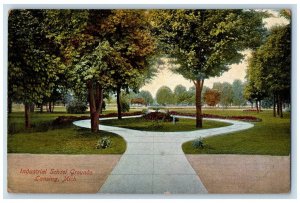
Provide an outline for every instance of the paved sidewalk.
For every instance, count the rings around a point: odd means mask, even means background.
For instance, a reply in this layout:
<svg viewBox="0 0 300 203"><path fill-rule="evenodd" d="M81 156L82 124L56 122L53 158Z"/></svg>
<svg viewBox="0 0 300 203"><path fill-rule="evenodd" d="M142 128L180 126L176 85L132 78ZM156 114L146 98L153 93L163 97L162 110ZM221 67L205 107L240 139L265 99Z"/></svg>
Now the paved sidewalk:
<svg viewBox="0 0 300 203"><path fill-rule="evenodd" d="M99 193L141 194L192 194L207 193L206 189L202 183L199 177L191 166L183 152L181 146L185 142L200 137L205 137L243 130L253 127L253 124L239 121L219 119L206 119L217 121L231 123L232 125L225 127L193 131L181 132L157 132L141 131L116 127L100 125L100 129L121 135L127 141L127 149L114 169L104 184L100 189ZM74 124L81 127L90 128L90 120L75 121ZM191 117L177 116L178 117L196 119ZM100 120L109 119L117 119L115 118L104 118Z"/></svg>

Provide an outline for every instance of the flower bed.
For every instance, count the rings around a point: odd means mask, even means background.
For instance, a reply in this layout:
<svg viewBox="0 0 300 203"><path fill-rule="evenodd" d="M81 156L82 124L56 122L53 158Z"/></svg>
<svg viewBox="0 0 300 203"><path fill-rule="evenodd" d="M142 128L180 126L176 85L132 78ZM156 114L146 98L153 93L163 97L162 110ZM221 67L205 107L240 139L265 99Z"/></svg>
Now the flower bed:
<svg viewBox="0 0 300 203"><path fill-rule="evenodd" d="M261 119L253 116L225 116L209 114L202 114L202 117L205 118L214 118L225 119L238 120L252 122L258 122L262 121ZM172 115L176 115L187 116L195 117L196 115L192 113L185 113L173 111L170 111L171 116Z"/></svg>
<svg viewBox="0 0 300 203"><path fill-rule="evenodd" d="M157 121L159 120L167 122L171 122L173 121L173 117L168 113L158 112L151 112L149 113L144 115L143 117L144 119L149 120ZM178 118L175 118L175 121L178 121Z"/></svg>

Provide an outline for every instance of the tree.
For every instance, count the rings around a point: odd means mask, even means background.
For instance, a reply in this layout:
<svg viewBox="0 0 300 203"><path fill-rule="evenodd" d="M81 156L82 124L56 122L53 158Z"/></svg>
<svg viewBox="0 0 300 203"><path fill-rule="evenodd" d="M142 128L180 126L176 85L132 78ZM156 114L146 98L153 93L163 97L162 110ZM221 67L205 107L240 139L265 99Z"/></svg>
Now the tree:
<svg viewBox="0 0 300 203"><path fill-rule="evenodd" d="M193 85L192 88L191 86L187 92L187 97L188 95L187 99L187 103L190 105L195 105L195 88Z"/></svg>
<svg viewBox="0 0 300 203"><path fill-rule="evenodd" d="M246 105L245 104L245 100L243 95L244 89L244 85L241 80L237 79L233 81L232 85L233 97L232 99L233 105L241 107L240 106Z"/></svg>
<svg viewBox="0 0 300 203"><path fill-rule="evenodd" d="M174 89L174 94L175 100L177 105L185 102L187 96L187 92L186 87L180 84L181 85L177 85Z"/></svg>
<svg viewBox="0 0 300 203"><path fill-rule="evenodd" d="M221 93L220 104L224 107L226 108L232 104L233 98L233 92L231 84L227 82L223 82L225 83L222 83L222 88Z"/></svg>
<svg viewBox="0 0 300 203"><path fill-rule="evenodd" d="M103 10L99 11L95 10L46 10L46 15L45 20L47 28L47 37L55 42L60 48L61 53L62 51L64 64L68 67L66 74L69 83L76 95L86 90L88 97L88 101L90 109L91 123L91 132L98 132L99 128L99 114L101 110L103 99L103 93L106 88L112 84L110 79L111 77L110 69L105 61L110 55L111 50L108 42L103 36L104 30L101 30L101 27L111 13L111 10Z"/></svg>
<svg viewBox="0 0 300 203"><path fill-rule="evenodd" d="M216 90L212 89L207 89L204 94L204 99L205 103L209 106L214 106L220 102L220 92Z"/></svg>
<svg viewBox="0 0 300 203"><path fill-rule="evenodd" d="M277 115L283 118L283 114L282 110L284 101L290 102L290 85L291 53L291 43L290 24L285 26L275 27L271 29L271 31L266 41L259 49L254 52L249 60L248 71L248 91L253 95L254 93L261 92L263 96L272 95L273 97L273 116L276 116L276 105L277 107ZM264 97L261 97L260 100Z"/></svg>
<svg viewBox="0 0 300 203"><path fill-rule="evenodd" d="M150 69L151 64L150 59L154 56L156 45L155 40L151 35L151 26L147 18L147 12L143 10L114 10L112 15L109 16L106 23L101 28L106 30L105 36L109 43L112 49L112 51L108 61L108 65L114 68L111 72L114 85L112 89L116 91L118 112L118 118L121 119L121 108L120 97L121 89L128 91L129 88L138 90L149 75L148 72Z"/></svg>
<svg viewBox="0 0 300 203"><path fill-rule="evenodd" d="M205 79L212 77L219 76L224 72L228 70L230 64L236 63L240 62L243 57L240 51L246 48L256 48L260 43L261 36L264 31L262 18L266 15L252 10L233 10L228 9L224 10L170 10L160 11L156 18L157 33L158 33L161 41L166 48L166 50L175 65L173 71L180 74L185 78L193 81L196 88L195 102L196 104L196 127L202 128L202 118L201 95Z"/></svg>
<svg viewBox="0 0 300 203"><path fill-rule="evenodd" d="M173 92L172 91L169 87L165 86L163 86L159 88L156 94L156 100L158 104L163 105L168 105L173 104L175 103L174 98Z"/></svg>
<svg viewBox="0 0 300 203"><path fill-rule="evenodd" d="M262 99L266 96L265 82L262 77L262 72L260 62L256 56L256 52L252 53L252 57L248 59L248 68L246 72L246 85L244 91L244 97L253 104L255 102L257 112L259 112L259 104Z"/></svg>
<svg viewBox="0 0 300 203"><path fill-rule="evenodd" d="M59 50L57 46L53 42L47 38L47 34L45 31L44 12L41 10L11 10L9 14L8 25L8 93L9 101L18 101L24 103L25 109L25 127L30 128L30 105L34 103L41 103L45 97L50 97L54 87L60 79L59 79L58 75L64 72L64 66L61 61Z"/></svg>
<svg viewBox="0 0 300 203"><path fill-rule="evenodd" d="M121 115L121 102L120 95L121 89L128 88L132 86L136 87L144 77L149 69L148 62L148 58L154 50L155 44L152 39L148 27L148 23L144 17L146 11L117 10L50 10L47 12L48 26L56 29L49 29L48 37L54 39L56 43L61 45L61 49L64 54L65 62L69 66L68 78L75 92L83 89L87 90L91 119L91 131L96 132L99 130L99 117L105 92L113 91L117 92L118 113Z"/></svg>
<svg viewBox="0 0 300 203"><path fill-rule="evenodd" d="M143 90L137 95L140 97L144 99L146 105L150 105L153 104L154 100L150 92L148 91Z"/></svg>

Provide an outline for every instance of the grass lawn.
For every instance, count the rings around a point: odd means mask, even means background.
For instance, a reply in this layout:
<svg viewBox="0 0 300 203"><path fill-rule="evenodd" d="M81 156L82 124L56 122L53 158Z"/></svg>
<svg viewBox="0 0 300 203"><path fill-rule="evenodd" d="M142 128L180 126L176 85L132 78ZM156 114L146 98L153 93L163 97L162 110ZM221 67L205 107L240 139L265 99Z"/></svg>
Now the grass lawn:
<svg viewBox="0 0 300 203"><path fill-rule="evenodd" d="M123 154L126 148L126 141L120 136L109 132L101 131L96 134L92 134L89 129L84 129L78 128L72 125L60 126L53 126L51 122L59 116L74 116L89 115L89 113L83 114L67 114L66 112L46 113L32 113L31 118L32 128L27 130L24 129L24 113L20 112L14 112L8 115L8 153L28 153L41 154L39 153L48 154ZM112 143L112 147L105 149L96 149L96 145L99 137L110 136ZM111 114L111 111L107 112Z"/></svg>
<svg viewBox="0 0 300 203"><path fill-rule="evenodd" d="M179 120L175 125L171 122L166 122L158 121L160 122L146 120L141 118L128 118L130 119L126 119L118 120L117 119L111 120L104 120L100 122L102 123L100 124L120 127L133 129L145 131L168 132L182 131L186 131L199 130L199 129L195 127L195 120L193 119L187 119L179 118ZM232 124L227 123L211 121L204 120L203 123L203 129L222 127L227 126Z"/></svg>
<svg viewBox="0 0 300 203"><path fill-rule="evenodd" d="M50 113L32 113L31 118L33 126L31 130L24 130L24 114L21 112L15 112L9 115L8 122L9 127L8 144L8 152L21 153L48 153L85 154L124 153L126 146L125 141L119 136L106 132L101 132L98 134L92 134L87 130L79 129L72 125L55 127L51 125L52 121L59 116L66 115L71 115L64 112ZM291 148L290 113L285 113L283 118L276 118L272 117L272 111L264 111L260 113L252 112L244 112L241 110L232 110L204 109L203 112L209 114L233 116L255 116L262 119L262 122L255 122L253 128L247 130L234 133L206 138L204 141L207 146L203 149L194 149L191 142L183 144L184 153L193 154L203 153L208 154L255 154L278 155L290 155ZM178 131L195 130L195 120L187 119L181 119L174 125L172 123L166 123L162 126L158 125L154 122L149 121L146 123L139 117L134 119L110 120L100 122L105 125L111 125L149 131ZM106 135L112 136L113 142L113 148L105 150L98 150L95 148L98 138ZM204 128L220 127L228 125L227 123L204 121ZM195 113L195 109L169 109L181 112ZM74 116L80 116L80 114L74 114ZM104 113L111 113L111 109L109 111ZM89 115L87 113L82 115Z"/></svg>
<svg viewBox="0 0 300 203"><path fill-rule="evenodd" d="M92 133L87 129L81 129L74 126L70 126L62 129L56 129L45 132L23 133L19 133L11 135L8 135L8 153L22 153L45 154L121 154L125 152L126 147L126 143L124 139L120 136L109 132L101 131L98 133ZM109 136L112 142L111 147L104 149L96 149L96 145L99 138L105 136Z"/></svg>
<svg viewBox="0 0 300 203"><path fill-rule="evenodd" d="M272 111L264 111L260 113L252 112L244 112L236 110L204 110L205 114L206 113L221 115L250 115L258 117L262 119L262 122L255 122L253 128L243 131L211 137L205 138L204 142L207 146L203 149L195 149L192 145L192 141L183 144L182 148L185 153L190 154L249 154L272 155L289 155L291 150L291 143L290 114L286 112L284 118L276 118L272 117Z"/></svg>

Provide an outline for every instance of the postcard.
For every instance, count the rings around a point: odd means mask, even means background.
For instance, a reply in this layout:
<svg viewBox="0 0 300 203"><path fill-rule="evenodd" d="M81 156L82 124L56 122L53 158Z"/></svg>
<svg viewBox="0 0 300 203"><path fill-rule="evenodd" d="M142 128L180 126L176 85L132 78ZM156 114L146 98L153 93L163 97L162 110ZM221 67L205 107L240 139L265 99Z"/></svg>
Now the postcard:
<svg viewBox="0 0 300 203"><path fill-rule="evenodd" d="M163 195L186 194L288 194L291 190L291 44L292 10L288 9L244 9L15 9L9 10L7 26L8 64L7 119L8 123L7 144L7 189L8 193L95 194L158 194Z"/></svg>

